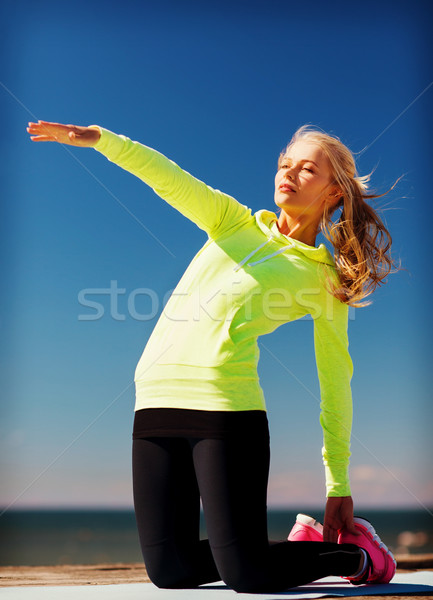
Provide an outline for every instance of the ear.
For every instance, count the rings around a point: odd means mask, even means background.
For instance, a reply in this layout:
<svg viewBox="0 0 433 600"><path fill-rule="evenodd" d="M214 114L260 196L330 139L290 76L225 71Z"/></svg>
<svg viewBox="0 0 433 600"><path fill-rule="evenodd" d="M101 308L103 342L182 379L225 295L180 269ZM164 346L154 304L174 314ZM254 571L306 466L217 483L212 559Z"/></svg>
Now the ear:
<svg viewBox="0 0 433 600"><path fill-rule="evenodd" d="M334 185L330 188L326 202L332 207L337 205L341 199L342 199L343 195L341 188L337 185Z"/></svg>

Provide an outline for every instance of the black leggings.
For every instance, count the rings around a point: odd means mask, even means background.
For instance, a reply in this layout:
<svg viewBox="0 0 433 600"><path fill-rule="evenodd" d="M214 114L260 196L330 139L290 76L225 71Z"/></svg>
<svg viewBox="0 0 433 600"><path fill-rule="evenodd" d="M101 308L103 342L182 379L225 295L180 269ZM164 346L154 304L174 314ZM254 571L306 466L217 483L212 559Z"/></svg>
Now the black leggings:
<svg viewBox="0 0 433 600"><path fill-rule="evenodd" d="M303 584L331 575L352 575L359 568L360 554L357 546L318 542L283 542L273 543L268 541L266 500L269 465L269 437L267 430L259 436L252 436L247 432L225 439L177 438L152 437L133 440L134 504L142 553L149 577L154 584L162 588L193 588L203 584L222 580L237 592L272 593ZM202 502L208 536L208 540L199 540L200 497Z"/></svg>

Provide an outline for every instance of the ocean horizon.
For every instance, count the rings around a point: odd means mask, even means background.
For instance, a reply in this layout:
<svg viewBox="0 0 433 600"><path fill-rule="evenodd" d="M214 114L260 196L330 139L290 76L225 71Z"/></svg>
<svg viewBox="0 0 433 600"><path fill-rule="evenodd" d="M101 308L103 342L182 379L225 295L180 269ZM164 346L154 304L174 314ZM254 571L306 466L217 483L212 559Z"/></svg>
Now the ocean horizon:
<svg viewBox="0 0 433 600"><path fill-rule="evenodd" d="M142 562L133 509L11 509L5 511L0 518L0 566L82 564ZM371 521L384 542L396 554L416 554L433 553L433 509L367 509L361 511L363 517ZM292 509L270 508L268 512L269 539L285 540L299 511ZM323 520L323 511L310 509L306 512L319 520ZM201 538L207 536L202 514L201 523Z"/></svg>

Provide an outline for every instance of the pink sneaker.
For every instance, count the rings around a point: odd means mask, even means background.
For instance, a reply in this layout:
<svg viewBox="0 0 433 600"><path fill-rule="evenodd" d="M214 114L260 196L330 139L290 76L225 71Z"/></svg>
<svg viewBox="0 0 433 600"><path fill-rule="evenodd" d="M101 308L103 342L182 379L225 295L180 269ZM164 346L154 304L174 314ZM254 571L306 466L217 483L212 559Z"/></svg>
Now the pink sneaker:
<svg viewBox="0 0 433 600"><path fill-rule="evenodd" d="M388 583L394 576L396 569L396 562L391 552L381 540L370 522L365 519L356 516L354 519L355 526L362 535L356 536L344 530L342 530L338 539L338 543L347 543L354 544L362 548L367 552L369 560L366 573L357 578L351 577L344 577L355 585L363 583Z"/></svg>
<svg viewBox="0 0 433 600"><path fill-rule="evenodd" d="M302 514L298 514L296 518L296 522L291 531L288 537L288 541L318 541L323 542L323 526L312 517Z"/></svg>

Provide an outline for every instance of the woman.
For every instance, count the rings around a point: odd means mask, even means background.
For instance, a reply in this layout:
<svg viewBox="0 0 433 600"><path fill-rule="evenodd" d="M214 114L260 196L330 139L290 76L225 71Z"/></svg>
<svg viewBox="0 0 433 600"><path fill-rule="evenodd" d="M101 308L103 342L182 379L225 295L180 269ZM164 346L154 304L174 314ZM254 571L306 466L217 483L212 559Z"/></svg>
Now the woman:
<svg viewBox="0 0 433 600"><path fill-rule="evenodd" d="M82 127L39 121L28 126L33 141L52 141L96 149L112 161L144 180L163 198L206 232L209 237L192 261L169 300L135 370L136 404L133 439L134 504L143 556L150 579L161 588L186 588L221 580L238 592L276 592L330 575L342 575L354 584L388 582L395 573L395 560L366 520L354 518L348 471L352 410L350 384L352 369L347 337L348 304L356 306L387 276L392 264L388 255L390 236L378 216L365 201L367 178L357 177L352 154L337 138L304 127L299 130L280 157L275 182L275 203L281 210L279 216L267 209L254 213L233 198L202 183L156 151L97 126ZM268 543L266 501L269 460L269 437L264 398L257 376L258 349L257 337L310 313L314 320L315 353L321 392L321 422L324 436L323 457L326 475L327 497L323 533L307 522L296 524L289 539L298 541ZM320 228L334 245L335 261L324 245L314 246ZM200 498L203 506L209 540L199 540ZM342 210L338 223L331 222L331 215L340 206Z"/></svg>

